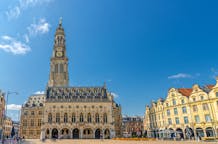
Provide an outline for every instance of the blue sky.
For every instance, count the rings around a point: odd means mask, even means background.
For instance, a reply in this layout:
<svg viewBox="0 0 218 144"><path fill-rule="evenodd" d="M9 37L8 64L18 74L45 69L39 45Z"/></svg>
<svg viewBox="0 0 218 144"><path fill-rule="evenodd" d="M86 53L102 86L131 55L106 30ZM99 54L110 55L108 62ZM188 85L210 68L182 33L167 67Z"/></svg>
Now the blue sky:
<svg viewBox="0 0 218 144"><path fill-rule="evenodd" d="M131 0L70 0L66 1L56 0L10 0L10 1L0 1L0 88L4 91L18 91L19 95L9 94L9 100L10 108L9 114L15 119L19 118L16 109L27 100L30 95L38 91L44 91L48 80L49 72L49 64L53 46L54 33L57 26L59 18L63 16L63 25L65 29L67 48L67 53L69 60L70 86L101 86L105 81L109 90L117 95L116 101L122 105L122 110L123 114L134 115L144 115L145 105L161 97L166 97L168 89L172 87L191 87L196 83L202 85L215 83L215 76L218 75L218 36L217 1L205 1L173 0L157 1L139 0L135 1Z"/></svg>

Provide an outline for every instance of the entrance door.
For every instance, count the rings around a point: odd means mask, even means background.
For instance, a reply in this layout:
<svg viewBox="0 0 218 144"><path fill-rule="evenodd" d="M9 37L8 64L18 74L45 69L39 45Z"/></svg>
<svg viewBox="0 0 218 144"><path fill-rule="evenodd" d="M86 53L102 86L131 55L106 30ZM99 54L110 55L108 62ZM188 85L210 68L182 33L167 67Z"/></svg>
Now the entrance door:
<svg viewBox="0 0 218 144"><path fill-rule="evenodd" d="M56 128L52 130L52 138L53 138L57 139L58 137L58 130Z"/></svg>
<svg viewBox="0 0 218 144"><path fill-rule="evenodd" d="M97 129L95 132L95 139L100 139L100 129Z"/></svg>
<svg viewBox="0 0 218 144"><path fill-rule="evenodd" d="M73 139L79 139L79 130L78 129L74 129L73 132Z"/></svg>

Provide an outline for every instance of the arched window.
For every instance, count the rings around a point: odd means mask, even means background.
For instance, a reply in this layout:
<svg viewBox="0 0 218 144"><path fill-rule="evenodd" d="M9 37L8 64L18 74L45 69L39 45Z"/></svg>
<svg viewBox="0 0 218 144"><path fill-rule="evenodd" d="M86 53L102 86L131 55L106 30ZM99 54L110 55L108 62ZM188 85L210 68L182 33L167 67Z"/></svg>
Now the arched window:
<svg viewBox="0 0 218 144"><path fill-rule="evenodd" d="M60 123L60 113L56 113L56 123Z"/></svg>
<svg viewBox="0 0 218 144"><path fill-rule="evenodd" d="M52 123L52 114L50 112L48 115L48 123Z"/></svg>
<svg viewBox="0 0 218 144"><path fill-rule="evenodd" d="M88 123L91 123L91 114L89 112L88 115L87 119Z"/></svg>
<svg viewBox="0 0 218 144"><path fill-rule="evenodd" d="M76 118L74 112L72 115L72 123L75 123L76 122Z"/></svg>
<svg viewBox="0 0 218 144"><path fill-rule="evenodd" d="M80 122L83 122L83 114L81 112L80 117Z"/></svg>
<svg viewBox="0 0 218 144"><path fill-rule="evenodd" d="M67 123L68 121L68 116L66 112L64 115L64 123Z"/></svg>
<svg viewBox="0 0 218 144"><path fill-rule="evenodd" d="M95 122L98 123L100 122L99 118L99 114L97 113L95 116Z"/></svg>
<svg viewBox="0 0 218 144"><path fill-rule="evenodd" d="M104 113L103 118L104 123L107 123L107 115L108 114Z"/></svg>

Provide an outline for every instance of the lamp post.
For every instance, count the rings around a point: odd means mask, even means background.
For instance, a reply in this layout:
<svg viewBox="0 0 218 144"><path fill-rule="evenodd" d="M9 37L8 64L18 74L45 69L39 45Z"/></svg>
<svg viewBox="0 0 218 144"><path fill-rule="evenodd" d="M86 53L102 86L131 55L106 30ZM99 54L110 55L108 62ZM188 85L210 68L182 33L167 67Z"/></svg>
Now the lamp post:
<svg viewBox="0 0 218 144"><path fill-rule="evenodd" d="M14 94L18 95L18 92L12 92L8 91L6 95L6 99L5 103L6 109L4 117L4 122L2 123L5 123L5 121L7 117L7 107L8 101L8 97L10 94ZM2 130L2 141L4 141L4 127ZM4 126L5 126L6 125L4 125Z"/></svg>

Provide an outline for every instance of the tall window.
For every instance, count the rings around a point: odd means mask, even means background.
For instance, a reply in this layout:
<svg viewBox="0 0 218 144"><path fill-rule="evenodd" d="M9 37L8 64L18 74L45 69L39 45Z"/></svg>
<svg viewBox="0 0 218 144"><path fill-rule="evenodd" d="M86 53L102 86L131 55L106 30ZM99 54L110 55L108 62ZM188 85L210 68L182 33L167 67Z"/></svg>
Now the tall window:
<svg viewBox="0 0 218 144"><path fill-rule="evenodd" d="M172 122L171 118L168 118L168 124L171 125L172 123Z"/></svg>
<svg viewBox="0 0 218 144"><path fill-rule="evenodd" d="M216 92L216 97L218 97L218 92Z"/></svg>
<svg viewBox="0 0 218 144"><path fill-rule="evenodd" d="M31 126L34 126L34 119L31 119Z"/></svg>
<svg viewBox="0 0 218 144"><path fill-rule="evenodd" d="M205 117L205 121L207 122L211 122L211 118L209 114L206 114Z"/></svg>
<svg viewBox="0 0 218 144"><path fill-rule="evenodd" d="M196 112L198 111L197 105L193 105L193 111Z"/></svg>
<svg viewBox="0 0 218 144"><path fill-rule="evenodd" d="M23 126L27 126L27 120L23 120Z"/></svg>
<svg viewBox="0 0 218 144"><path fill-rule="evenodd" d="M104 123L107 123L107 114L105 112L103 118Z"/></svg>
<svg viewBox="0 0 218 144"><path fill-rule="evenodd" d="M203 103L202 107L203 105L203 110L206 110L204 111L209 110L208 105L207 103Z"/></svg>
<svg viewBox="0 0 218 144"><path fill-rule="evenodd" d="M31 111L31 115L34 115L34 111Z"/></svg>
<svg viewBox="0 0 218 144"><path fill-rule="evenodd" d="M80 117L80 122L83 122L83 114L81 112Z"/></svg>
<svg viewBox="0 0 218 144"><path fill-rule="evenodd" d="M66 112L64 115L64 123L67 123L68 121L68 116Z"/></svg>
<svg viewBox="0 0 218 144"><path fill-rule="evenodd" d="M48 115L48 123L52 123L52 114L50 112Z"/></svg>
<svg viewBox="0 0 218 144"><path fill-rule="evenodd" d="M88 123L91 123L91 114L89 112L88 115L87 119Z"/></svg>
<svg viewBox="0 0 218 144"><path fill-rule="evenodd" d="M200 119L199 115L195 115L195 121L196 123L200 123Z"/></svg>
<svg viewBox="0 0 218 144"><path fill-rule="evenodd" d="M64 72L64 68L63 64L60 64L60 73L63 73Z"/></svg>
<svg viewBox="0 0 218 144"><path fill-rule="evenodd" d="M185 103L183 98L181 101L181 104L184 104Z"/></svg>
<svg viewBox="0 0 218 144"><path fill-rule="evenodd" d="M56 113L56 123L60 123L60 113Z"/></svg>
<svg viewBox="0 0 218 144"><path fill-rule="evenodd" d="M72 123L75 123L76 122L76 118L74 112L72 115Z"/></svg>
<svg viewBox="0 0 218 144"><path fill-rule="evenodd" d="M41 119L38 119L38 126L41 126Z"/></svg>
<svg viewBox="0 0 218 144"><path fill-rule="evenodd" d="M95 118L96 123L97 123L101 122L99 120L99 114L97 114L96 113Z"/></svg>
<svg viewBox="0 0 218 144"><path fill-rule="evenodd" d="M184 114L188 112L187 111L186 106L183 106L182 109L182 111Z"/></svg>
<svg viewBox="0 0 218 144"><path fill-rule="evenodd" d="M58 64L55 64L55 72L58 73Z"/></svg>
<svg viewBox="0 0 218 144"><path fill-rule="evenodd" d="M181 123L180 122L178 117L175 118L176 124L177 124Z"/></svg>
<svg viewBox="0 0 218 144"><path fill-rule="evenodd" d="M188 118L186 115L184 118L184 123L187 124L189 123Z"/></svg>
<svg viewBox="0 0 218 144"><path fill-rule="evenodd" d="M170 116L170 111L171 110L167 109L167 116Z"/></svg>
<svg viewBox="0 0 218 144"><path fill-rule="evenodd" d="M176 105L176 101L177 100L173 99L173 105Z"/></svg>
<svg viewBox="0 0 218 144"><path fill-rule="evenodd" d="M178 115L178 113L177 108L174 108L174 115Z"/></svg>

